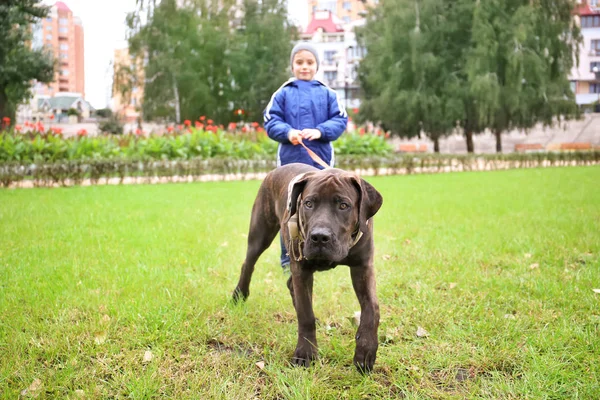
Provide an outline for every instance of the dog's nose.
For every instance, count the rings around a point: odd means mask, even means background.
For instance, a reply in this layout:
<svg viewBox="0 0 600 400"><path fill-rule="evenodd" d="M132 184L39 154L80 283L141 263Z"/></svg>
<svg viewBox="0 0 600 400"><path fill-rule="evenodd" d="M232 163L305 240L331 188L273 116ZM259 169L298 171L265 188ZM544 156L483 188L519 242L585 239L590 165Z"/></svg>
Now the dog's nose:
<svg viewBox="0 0 600 400"><path fill-rule="evenodd" d="M315 244L319 244L321 245L329 243L331 241L331 237L332 235L330 230L326 228L316 228L314 229L313 229L310 235L310 240Z"/></svg>

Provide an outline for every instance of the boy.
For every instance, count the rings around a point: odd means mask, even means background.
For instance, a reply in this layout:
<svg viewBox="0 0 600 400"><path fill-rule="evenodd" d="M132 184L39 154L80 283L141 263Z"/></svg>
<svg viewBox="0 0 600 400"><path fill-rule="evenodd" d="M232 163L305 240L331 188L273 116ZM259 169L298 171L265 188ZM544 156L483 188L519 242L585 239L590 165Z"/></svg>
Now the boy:
<svg viewBox="0 0 600 400"><path fill-rule="evenodd" d="M298 145L300 140L326 163L333 168L334 160L334 150L331 142L339 138L346 128L347 122L347 114L335 91L314 78L319 66L318 54L315 48L307 42L300 42L294 46L291 53L290 60L291 67L294 77L287 81L272 95L271 99L264 112L265 128L269 137L279 143L278 152L277 167L292 163L302 163L323 168L313 161L306 150ZM281 264L285 274L289 274L290 259L280 235L282 253L281 258Z"/></svg>

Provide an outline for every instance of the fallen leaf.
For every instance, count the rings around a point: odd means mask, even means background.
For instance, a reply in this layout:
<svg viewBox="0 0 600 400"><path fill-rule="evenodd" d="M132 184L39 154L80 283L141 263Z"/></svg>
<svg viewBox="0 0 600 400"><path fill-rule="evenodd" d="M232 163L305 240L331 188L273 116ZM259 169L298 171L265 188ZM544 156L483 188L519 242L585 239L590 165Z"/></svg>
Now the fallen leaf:
<svg viewBox="0 0 600 400"><path fill-rule="evenodd" d="M41 389L42 385L42 381L39 378L35 378L29 387L21 391L21 396L37 396L37 392Z"/></svg>
<svg viewBox="0 0 600 400"><path fill-rule="evenodd" d="M151 362L154 357L152 351L148 350L146 350L143 357L143 363L147 363Z"/></svg>
<svg viewBox="0 0 600 400"><path fill-rule="evenodd" d="M534 269L539 268L539 263L534 263L529 266L530 269Z"/></svg>
<svg viewBox="0 0 600 400"><path fill-rule="evenodd" d="M360 325L361 313L360 311L355 311L353 318L354 321L357 326Z"/></svg>
<svg viewBox="0 0 600 400"><path fill-rule="evenodd" d="M391 255L386 254L382 256L382 259L387 261L388 260L392 259L391 258Z"/></svg>
<svg viewBox="0 0 600 400"><path fill-rule="evenodd" d="M504 318L509 319L516 319L516 316L513 314L506 314L505 313Z"/></svg>
<svg viewBox="0 0 600 400"><path fill-rule="evenodd" d="M75 395L80 398L84 398L85 396L85 392L83 390L79 389L77 390L75 390Z"/></svg>
<svg viewBox="0 0 600 400"><path fill-rule="evenodd" d="M600 289L593 289L593 292L596 293L600 294Z"/></svg>
<svg viewBox="0 0 600 400"><path fill-rule="evenodd" d="M533 255L529 253L525 253L524 256L526 258L531 258L532 256Z"/></svg>
<svg viewBox="0 0 600 400"><path fill-rule="evenodd" d="M256 362L255 365L261 370L263 370L265 365L264 361L258 361L260 362Z"/></svg>
<svg viewBox="0 0 600 400"><path fill-rule="evenodd" d="M411 240L409 239L405 239L405 244L407 245L411 244Z"/></svg>
<svg viewBox="0 0 600 400"><path fill-rule="evenodd" d="M94 342L98 345L103 344L106 340L106 334L105 332L101 332L101 333L96 334L94 338Z"/></svg>
<svg viewBox="0 0 600 400"><path fill-rule="evenodd" d="M452 282L449 284L449 288L450 290L455 288L456 286L457 288L457 284L456 282Z"/></svg>
<svg viewBox="0 0 600 400"><path fill-rule="evenodd" d="M428 337L429 335L429 334L423 327L419 326L418 327L416 333L417 337Z"/></svg>
<svg viewBox="0 0 600 400"><path fill-rule="evenodd" d="M101 318L102 323L109 323L111 319L109 315L105 314L102 318L102 320Z"/></svg>

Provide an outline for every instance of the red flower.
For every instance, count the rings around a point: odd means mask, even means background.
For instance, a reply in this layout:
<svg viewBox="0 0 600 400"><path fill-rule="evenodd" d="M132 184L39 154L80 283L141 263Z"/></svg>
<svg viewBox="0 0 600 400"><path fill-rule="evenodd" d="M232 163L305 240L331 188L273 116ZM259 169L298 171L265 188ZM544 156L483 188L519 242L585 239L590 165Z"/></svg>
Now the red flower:
<svg viewBox="0 0 600 400"><path fill-rule="evenodd" d="M184 121L184 125L188 127L191 126L191 121L187 119L185 120Z"/></svg>
<svg viewBox="0 0 600 400"><path fill-rule="evenodd" d="M177 124L177 129L181 131L182 129L183 131L183 125L179 124L178 126Z"/></svg>
<svg viewBox="0 0 600 400"><path fill-rule="evenodd" d="M246 134L247 130L246 126L243 126L241 130L244 134L245 132Z"/></svg>
<svg viewBox="0 0 600 400"><path fill-rule="evenodd" d="M174 128L173 126L169 126L168 128L167 126L167 130L170 134L170 132L173 132Z"/></svg>
<svg viewBox="0 0 600 400"><path fill-rule="evenodd" d="M228 130L235 130L237 128L237 124L234 122L230 122L228 126Z"/></svg>
<svg viewBox="0 0 600 400"><path fill-rule="evenodd" d="M86 136L88 132L86 131L88 130L81 128L83 129L80 129L77 133L78 136Z"/></svg>
<svg viewBox="0 0 600 400"><path fill-rule="evenodd" d="M136 135L142 135L143 133L143 131L141 129L137 128L135 132Z"/></svg>
<svg viewBox="0 0 600 400"><path fill-rule="evenodd" d="M52 133L56 135L62 135L63 131L63 129L58 127L52 127L51 130Z"/></svg>
<svg viewBox="0 0 600 400"><path fill-rule="evenodd" d="M15 128L16 131L19 132L21 131L22 127L20 125L16 125Z"/></svg>
<svg viewBox="0 0 600 400"><path fill-rule="evenodd" d="M388 132L386 133L385 134L385 138L388 139L390 138L390 133Z"/></svg>
<svg viewBox="0 0 600 400"><path fill-rule="evenodd" d="M200 116L199 119L201 121L203 121L207 118L204 116Z"/></svg>
<svg viewBox="0 0 600 400"><path fill-rule="evenodd" d="M54 120L55 117L54 114L51 114L49 118L50 120Z"/></svg>
<svg viewBox="0 0 600 400"><path fill-rule="evenodd" d="M237 109L235 112L236 114L240 116L244 114L244 110L242 109Z"/></svg>
<svg viewBox="0 0 600 400"><path fill-rule="evenodd" d="M10 120L11 121L9 117L3 117L2 121L4 122L2 123L9 124L10 124Z"/></svg>
<svg viewBox="0 0 600 400"><path fill-rule="evenodd" d="M213 124L213 120L212 119L208 119L207 122L210 126L211 125Z"/></svg>
<svg viewBox="0 0 600 400"><path fill-rule="evenodd" d="M357 114L359 111L359 109L358 108L354 108L352 109L353 113Z"/></svg>
<svg viewBox="0 0 600 400"><path fill-rule="evenodd" d="M196 128L200 128L202 126L201 122L197 121L195 121L195 126Z"/></svg>
<svg viewBox="0 0 600 400"><path fill-rule="evenodd" d="M257 128L259 125L259 123L257 122L252 122L251 124L253 128Z"/></svg>
<svg viewBox="0 0 600 400"><path fill-rule="evenodd" d="M365 133L365 129L364 128L361 128L359 129L359 133L362 137Z"/></svg>
<svg viewBox="0 0 600 400"><path fill-rule="evenodd" d="M257 129L257 132L265 132L264 128L263 128L259 126Z"/></svg>
<svg viewBox="0 0 600 400"><path fill-rule="evenodd" d="M43 132L45 131L44 126L41 122L38 122L36 126L35 127L39 132Z"/></svg>

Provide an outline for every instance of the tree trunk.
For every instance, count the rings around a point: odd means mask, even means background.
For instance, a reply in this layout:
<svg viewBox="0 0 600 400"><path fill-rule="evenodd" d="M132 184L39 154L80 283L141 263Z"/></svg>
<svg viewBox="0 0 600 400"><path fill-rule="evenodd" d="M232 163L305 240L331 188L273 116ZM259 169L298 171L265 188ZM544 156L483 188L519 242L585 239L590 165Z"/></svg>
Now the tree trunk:
<svg viewBox="0 0 600 400"><path fill-rule="evenodd" d="M496 152L498 153L502 153L502 142L501 133L503 133L499 130L495 130L494 133L496 140Z"/></svg>
<svg viewBox="0 0 600 400"><path fill-rule="evenodd" d="M2 88L0 91L0 124L1 126L4 117L10 117L8 108L8 99L6 94L4 90Z"/></svg>
<svg viewBox="0 0 600 400"><path fill-rule="evenodd" d="M439 154L440 152L439 138L437 137L435 137L434 140L434 152Z"/></svg>
<svg viewBox="0 0 600 400"><path fill-rule="evenodd" d="M172 75L173 89L175 99L175 111L176 115L175 118L177 124L181 123L180 122L180 105L178 89L176 80L174 76L175 75Z"/></svg>
<svg viewBox="0 0 600 400"><path fill-rule="evenodd" d="M467 152L470 153L474 153L473 134L473 132L468 130L465 130L466 143L467 147Z"/></svg>

